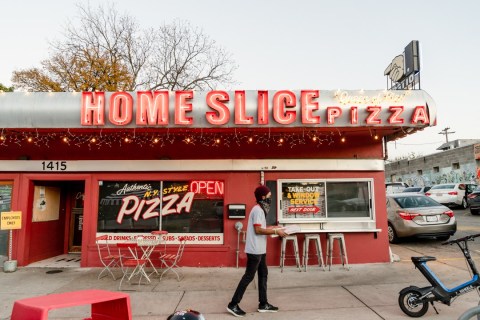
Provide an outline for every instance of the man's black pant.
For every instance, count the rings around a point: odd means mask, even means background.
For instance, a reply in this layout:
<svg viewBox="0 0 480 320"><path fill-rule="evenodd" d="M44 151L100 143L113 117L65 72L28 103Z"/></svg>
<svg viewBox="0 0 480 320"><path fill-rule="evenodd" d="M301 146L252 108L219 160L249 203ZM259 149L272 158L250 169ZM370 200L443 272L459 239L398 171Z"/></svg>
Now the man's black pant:
<svg viewBox="0 0 480 320"><path fill-rule="evenodd" d="M247 264L245 273L239 283L232 299L230 305L233 306L237 305L241 301L246 290L251 281L253 280L256 272L258 271L258 279L259 301L260 304L265 304L268 302L267 297L267 281L268 271L266 261L266 254L259 255L251 254L247 254Z"/></svg>

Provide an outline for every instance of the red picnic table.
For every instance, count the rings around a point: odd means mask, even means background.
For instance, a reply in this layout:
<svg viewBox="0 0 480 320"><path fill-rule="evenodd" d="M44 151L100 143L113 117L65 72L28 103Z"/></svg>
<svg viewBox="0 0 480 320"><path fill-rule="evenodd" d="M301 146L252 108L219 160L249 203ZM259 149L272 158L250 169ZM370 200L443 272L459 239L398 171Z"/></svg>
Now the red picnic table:
<svg viewBox="0 0 480 320"><path fill-rule="evenodd" d="M79 291L68 292L23 299L15 301L12 312L11 320L41 320L48 319L48 314L49 310L91 304L91 317L84 320L132 320L131 314L130 299L129 295L125 293L102 290L81 290Z"/></svg>

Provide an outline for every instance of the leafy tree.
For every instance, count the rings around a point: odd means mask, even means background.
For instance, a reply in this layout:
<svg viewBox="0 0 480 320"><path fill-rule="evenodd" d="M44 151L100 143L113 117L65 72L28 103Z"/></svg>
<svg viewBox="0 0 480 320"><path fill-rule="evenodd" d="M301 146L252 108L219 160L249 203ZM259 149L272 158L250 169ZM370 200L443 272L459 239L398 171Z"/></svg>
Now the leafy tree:
<svg viewBox="0 0 480 320"><path fill-rule="evenodd" d="M142 30L134 18L127 15L120 15L111 3L106 9L102 5L94 10L90 6L84 7L79 6L79 24L69 22L66 27L63 40L51 43L51 57L41 62L41 67L13 71L12 82L16 88L31 91L107 91L126 90L124 91L165 89L172 90L204 89L233 84L232 76L236 67L230 55L200 30L183 21L176 21L170 24L165 24L156 29L151 28Z"/></svg>
<svg viewBox="0 0 480 320"><path fill-rule="evenodd" d="M14 91L14 87L12 86L13 87L8 87L4 86L1 82L0 85L0 91L5 92L12 92Z"/></svg>

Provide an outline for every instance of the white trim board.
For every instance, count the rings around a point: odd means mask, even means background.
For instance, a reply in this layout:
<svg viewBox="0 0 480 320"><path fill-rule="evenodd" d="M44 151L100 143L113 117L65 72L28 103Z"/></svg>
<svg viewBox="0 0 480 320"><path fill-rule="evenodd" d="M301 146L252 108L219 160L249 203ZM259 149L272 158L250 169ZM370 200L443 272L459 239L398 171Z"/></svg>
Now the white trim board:
<svg viewBox="0 0 480 320"><path fill-rule="evenodd" d="M384 171L384 161L377 159L233 159L215 160L210 159L206 160L72 160L68 161L56 160L0 160L0 172L54 172L58 173L67 172L143 172L147 171L151 172L198 171L242 171Z"/></svg>

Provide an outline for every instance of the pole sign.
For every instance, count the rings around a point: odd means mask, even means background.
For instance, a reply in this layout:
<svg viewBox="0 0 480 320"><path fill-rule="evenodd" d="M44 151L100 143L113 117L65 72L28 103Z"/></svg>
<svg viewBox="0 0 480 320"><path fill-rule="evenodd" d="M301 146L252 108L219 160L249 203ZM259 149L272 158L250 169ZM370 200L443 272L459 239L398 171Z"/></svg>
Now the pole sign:
<svg viewBox="0 0 480 320"><path fill-rule="evenodd" d="M20 211L12 211L8 212L4 212L0 213L0 229L2 230L6 230L21 229L21 224L22 212Z"/></svg>
<svg viewBox="0 0 480 320"><path fill-rule="evenodd" d="M387 87L391 90L395 90L416 89L416 85L420 90L420 48L419 41L415 40L409 43L402 54L396 56L387 67L384 72L384 75L390 79L390 83Z"/></svg>

